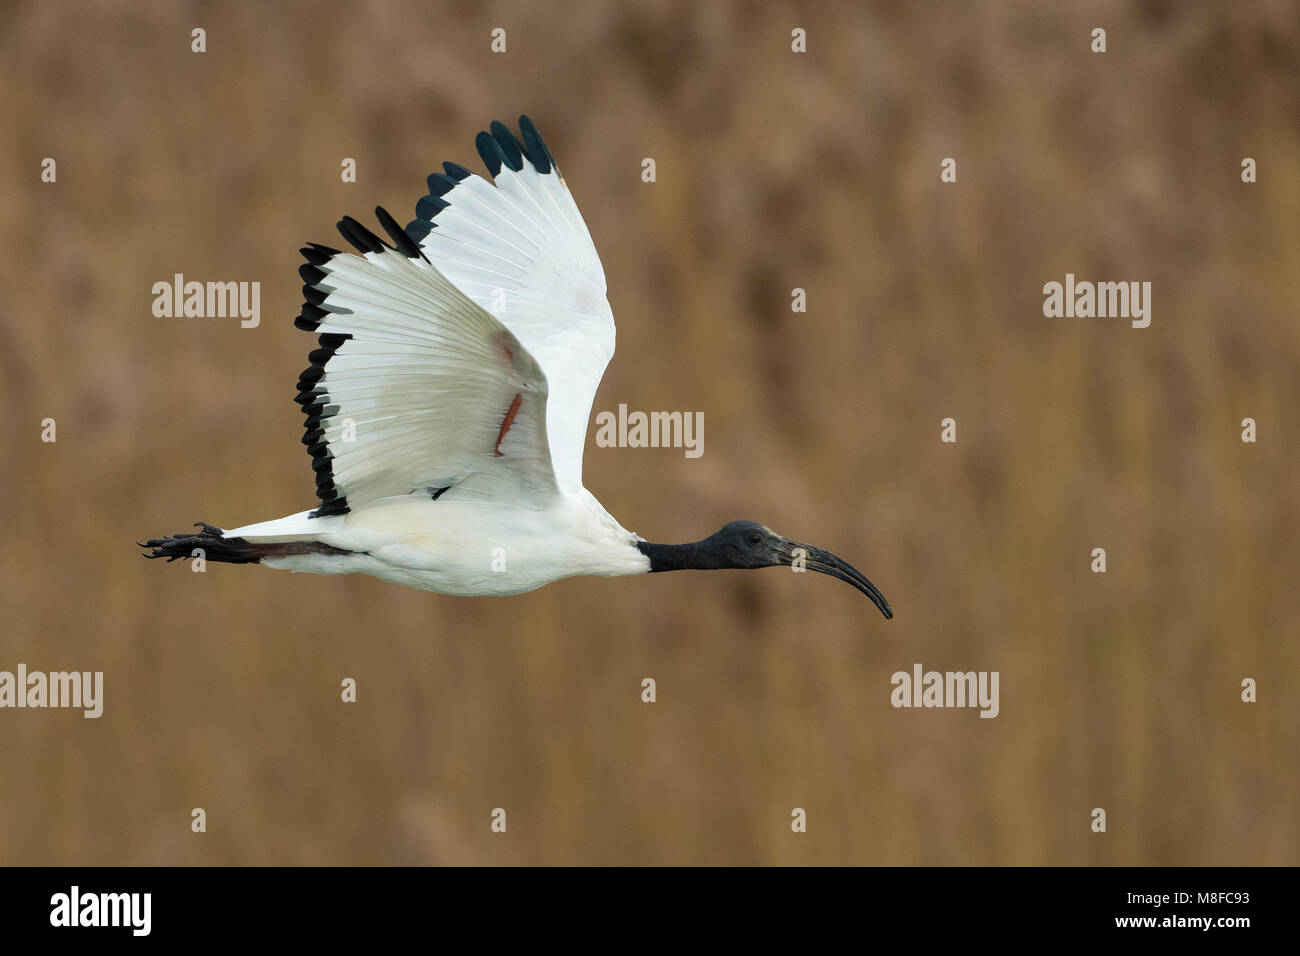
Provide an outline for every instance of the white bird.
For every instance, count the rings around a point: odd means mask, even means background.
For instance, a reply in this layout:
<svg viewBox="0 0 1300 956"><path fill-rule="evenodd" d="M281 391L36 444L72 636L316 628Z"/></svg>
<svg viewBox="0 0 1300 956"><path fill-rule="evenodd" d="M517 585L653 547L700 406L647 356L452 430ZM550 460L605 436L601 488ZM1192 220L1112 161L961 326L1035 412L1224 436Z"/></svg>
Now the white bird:
<svg viewBox="0 0 1300 956"><path fill-rule="evenodd" d="M702 541L679 545L654 544L623 528L582 485L582 456L593 396L615 348L615 328L601 262L566 184L534 124L521 115L522 141L498 121L475 142L495 184L452 162L428 178L429 194L416 203L417 218L403 230L382 207L375 210L391 246L347 216L337 226L360 257L314 243L302 249L305 305L296 325L321 336L298 385L320 503L314 510L226 531L200 522L201 531L147 541L148 557L194 558L324 574L363 572L394 583L454 595L515 595L573 575L614 576L683 569L804 567L845 580L869 596L888 619L893 613L881 592L855 568L827 551L786 538L755 522L734 521Z"/></svg>

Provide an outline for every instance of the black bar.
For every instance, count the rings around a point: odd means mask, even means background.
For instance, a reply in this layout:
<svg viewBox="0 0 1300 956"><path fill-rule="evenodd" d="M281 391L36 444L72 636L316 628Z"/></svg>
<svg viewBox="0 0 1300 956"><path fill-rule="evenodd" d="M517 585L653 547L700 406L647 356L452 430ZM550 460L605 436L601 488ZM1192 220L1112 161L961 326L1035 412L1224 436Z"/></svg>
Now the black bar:
<svg viewBox="0 0 1300 956"><path fill-rule="evenodd" d="M478 933L494 939L511 926L536 929L536 943L609 931L668 942L687 931L738 939L786 929L820 937L833 931L862 941L898 938L926 945L948 939L980 943L1057 938L1130 938L1139 942L1207 939L1231 945L1257 931L1285 932L1291 918L1282 914L1294 893L1295 870L1276 868L1046 868L712 869L624 868L598 869L241 868L0 868L0 921L7 942L26 938L94 945L109 940L307 942L382 941L403 932L427 933L429 942ZM78 887L79 916L101 913L102 894L149 893L149 934L136 936L131 924L143 929L144 896L136 897L138 908L122 909L118 927L53 926L52 920L70 922L72 886ZM1191 920L1210 919L1209 929L1187 924ZM112 897L107 912L125 898Z"/></svg>

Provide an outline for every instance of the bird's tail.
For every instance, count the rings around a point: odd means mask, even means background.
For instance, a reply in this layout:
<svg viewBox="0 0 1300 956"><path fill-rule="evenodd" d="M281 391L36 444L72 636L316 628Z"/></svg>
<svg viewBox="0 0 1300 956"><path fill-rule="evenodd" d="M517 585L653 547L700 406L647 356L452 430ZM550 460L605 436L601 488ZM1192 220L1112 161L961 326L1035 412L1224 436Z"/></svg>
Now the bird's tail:
<svg viewBox="0 0 1300 956"><path fill-rule="evenodd" d="M201 522L195 525L203 530L197 533L184 533L161 538L153 538L138 544L141 548L152 549L142 556L149 558L167 558L169 562L194 557L196 549L201 551L204 560L231 563L259 563L263 558L302 554L346 554L351 553L317 541L251 542L239 537L226 537L220 528Z"/></svg>

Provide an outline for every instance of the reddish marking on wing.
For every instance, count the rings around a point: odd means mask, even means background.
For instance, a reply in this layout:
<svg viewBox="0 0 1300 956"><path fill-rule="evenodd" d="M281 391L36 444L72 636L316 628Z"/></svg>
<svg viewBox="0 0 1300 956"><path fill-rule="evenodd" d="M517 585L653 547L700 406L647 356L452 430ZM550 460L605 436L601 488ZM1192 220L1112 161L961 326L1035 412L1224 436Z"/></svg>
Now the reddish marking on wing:
<svg viewBox="0 0 1300 956"><path fill-rule="evenodd" d="M517 392L507 412L500 428L493 455L496 457L502 457L500 446L519 411L522 401L522 395Z"/></svg>
<svg viewBox="0 0 1300 956"><path fill-rule="evenodd" d="M507 330L500 330L494 338L495 343L505 359L504 366L507 368L517 372L514 363L514 358L515 352L513 346L514 340L512 335Z"/></svg>

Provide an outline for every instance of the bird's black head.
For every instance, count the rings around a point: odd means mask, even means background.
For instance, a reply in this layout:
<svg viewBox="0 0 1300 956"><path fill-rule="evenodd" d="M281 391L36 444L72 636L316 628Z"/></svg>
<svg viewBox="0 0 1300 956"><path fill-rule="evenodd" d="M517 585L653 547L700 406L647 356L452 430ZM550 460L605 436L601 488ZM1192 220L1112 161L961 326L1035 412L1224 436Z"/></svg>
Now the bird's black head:
<svg viewBox="0 0 1300 956"><path fill-rule="evenodd" d="M894 616L891 607L881 592L860 572L847 562L830 552L812 545L782 537L758 522L739 520L729 523L703 541L680 545L664 545L641 541L637 546L651 561L651 571L690 569L752 569L776 566L789 566L799 571L811 570L830 575L851 584L870 598L888 620Z"/></svg>
<svg viewBox="0 0 1300 956"><path fill-rule="evenodd" d="M720 566L726 568L751 569L767 567L788 563L781 547L784 540L762 524L753 521L737 520L729 523L705 541L711 543L722 562Z"/></svg>

